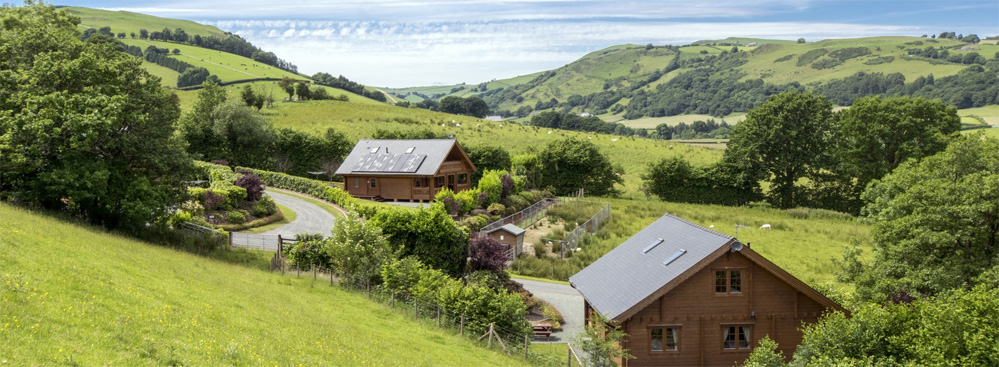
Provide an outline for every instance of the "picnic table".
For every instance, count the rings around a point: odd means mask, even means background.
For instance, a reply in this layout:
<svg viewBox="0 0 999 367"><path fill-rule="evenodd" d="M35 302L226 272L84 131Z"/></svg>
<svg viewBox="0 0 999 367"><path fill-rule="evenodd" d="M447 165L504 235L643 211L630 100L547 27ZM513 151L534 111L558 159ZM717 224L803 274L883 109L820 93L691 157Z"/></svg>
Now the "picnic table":
<svg viewBox="0 0 999 367"><path fill-rule="evenodd" d="M547 339L549 339L552 333L552 329L553 325L548 322L539 322L535 323L532 323L533 332L535 337L539 337L543 336Z"/></svg>

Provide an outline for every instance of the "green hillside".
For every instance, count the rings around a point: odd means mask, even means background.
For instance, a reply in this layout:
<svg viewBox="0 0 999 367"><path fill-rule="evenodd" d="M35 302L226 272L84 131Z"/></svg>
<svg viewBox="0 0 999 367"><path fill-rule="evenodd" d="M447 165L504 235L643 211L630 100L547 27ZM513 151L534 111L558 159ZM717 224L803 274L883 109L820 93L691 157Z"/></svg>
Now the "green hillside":
<svg viewBox="0 0 999 367"><path fill-rule="evenodd" d="M5 204L0 206L0 274L0 357L5 365L220 365L237 366L346 365L501 366L522 365L523 361L475 346L471 341L417 323L391 308L305 277L284 276L236 265L228 264L112 235L102 230L82 228Z"/></svg>
<svg viewBox="0 0 999 367"><path fill-rule="evenodd" d="M254 89L255 93L259 93L267 96L271 96L275 99L275 104L285 103L284 101L288 96L286 92L280 88L277 81L257 81L223 86L222 88L227 91L228 98L240 99L244 86L249 85ZM330 96L335 97L346 96L351 103L384 105L384 103L340 89L318 85L313 85L312 89L319 88L325 89ZM197 100L198 90L175 90L174 93L177 94L180 100L181 109L185 111L189 110ZM149 65L148 63L143 65L147 67L147 70L150 66L163 68L156 65Z"/></svg>
<svg viewBox="0 0 999 367"><path fill-rule="evenodd" d="M79 7L68 7L69 12L80 17L81 21L80 28L97 28L107 26L111 27L112 32L116 34L122 32L129 34L133 32L138 33L141 28L150 31L158 31L167 28L171 29L182 28L191 36L200 35L204 37L213 35L218 36L223 36L225 32L215 27L202 24L192 21L158 17L150 15L124 11L111 11Z"/></svg>
<svg viewBox="0 0 999 367"><path fill-rule="evenodd" d="M544 129L506 122L493 122L465 116L454 115L413 108L405 108L382 104L347 103L331 101L309 101L290 103L277 103L273 109L263 109L264 116L277 127L288 127L309 132L322 132L331 126L344 133L351 139L369 139L378 129L409 131L428 130L445 134L452 134L465 146L493 145L505 147L512 155L540 150L550 141L571 137L593 141L612 162L624 168L624 192L626 196L642 196L639 190L641 182L640 175L645 172L647 164L668 156L681 155L696 165L710 164L721 158L721 151L687 146L666 141L590 133Z"/></svg>
<svg viewBox="0 0 999 367"><path fill-rule="evenodd" d="M995 59L999 46L989 43L970 45L957 40L914 37L870 37L866 38L826 40L804 43L792 41L743 38L698 41L691 45L671 48L630 45L615 46L593 52L563 67L534 75L534 79L521 78L504 81L504 90L498 91L489 84L484 92L479 85L440 86L391 90L395 93L420 93L430 96L441 93L463 96L476 95L484 99L497 111L507 111L524 116L522 112L555 107L576 112L593 112L606 121L620 122L632 127L652 128L660 117L652 115L624 120L625 109L637 92L655 96L658 87L668 83L679 75L700 70L710 70L711 76L726 73L735 77L724 79L723 84L759 80L773 85L800 84L811 90L830 82L863 73L902 74L907 84L932 74L938 81L968 68L968 63L909 55L927 49L947 50L951 58L976 54L987 60ZM605 107L596 106L592 103L569 104L570 96L577 95L586 99L596 93L616 93L617 102ZM709 58L732 52L734 45L738 45L739 57L716 65ZM676 68L667 68L679 51L680 55ZM741 107L725 117L742 115ZM701 102L712 99L712 94L699 97ZM979 50L958 50L963 46L977 47ZM690 117L666 123L690 122ZM421 99L411 94L407 99L415 102ZM666 113L664 117L681 117ZM758 43L748 48L747 43ZM697 115L689 112L680 115Z"/></svg>
<svg viewBox="0 0 999 367"><path fill-rule="evenodd" d="M196 67L202 67L208 70L212 75L216 75L224 82L231 82L240 80L266 78L281 78L286 77L299 80L308 79L303 76L268 65L254 61L248 58L229 53L188 45L169 42L144 40L127 38L122 40L125 44L143 49L151 45L170 50L176 49L180 50L181 54L169 56L190 64ZM170 87L176 87L176 77L180 74L172 70L166 69L173 73L172 79L164 77L164 85ZM144 61L145 65L163 67Z"/></svg>

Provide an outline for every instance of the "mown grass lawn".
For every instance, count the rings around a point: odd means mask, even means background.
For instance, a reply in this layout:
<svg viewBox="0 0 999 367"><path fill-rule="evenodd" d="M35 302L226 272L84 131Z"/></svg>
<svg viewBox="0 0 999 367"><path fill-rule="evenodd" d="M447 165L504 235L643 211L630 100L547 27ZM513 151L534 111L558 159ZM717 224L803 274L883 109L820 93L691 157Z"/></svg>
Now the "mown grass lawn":
<svg viewBox="0 0 999 367"><path fill-rule="evenodd" d="M0 203L0 299L0 360L12 366L39 365L142 365L257 366L265 365L392 366L505 366L526 364L521 360L475 346L471 341L415 322L391 308L306 277L283 276L131 240L96 229L81 227Z"/></svg>

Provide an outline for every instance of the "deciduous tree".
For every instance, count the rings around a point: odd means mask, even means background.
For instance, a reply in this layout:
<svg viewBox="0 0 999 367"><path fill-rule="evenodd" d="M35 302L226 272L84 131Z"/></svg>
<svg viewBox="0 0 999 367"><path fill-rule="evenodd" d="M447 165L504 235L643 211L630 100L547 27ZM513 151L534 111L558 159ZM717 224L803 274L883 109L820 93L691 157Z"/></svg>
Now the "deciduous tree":
<svg viewBox="0 0 999 367"><path fill-rule="evenodd" d="M551 142L538 154L538 160L541 164L538 186L543 188L550 186L560 195L568 194L581 188L585 190L586 194L595 195L607 195L617 192L615 185L624 182L621 176L623 169L612 165L606 156L602 154L597 146L588 141L570 138Z"/></svg>

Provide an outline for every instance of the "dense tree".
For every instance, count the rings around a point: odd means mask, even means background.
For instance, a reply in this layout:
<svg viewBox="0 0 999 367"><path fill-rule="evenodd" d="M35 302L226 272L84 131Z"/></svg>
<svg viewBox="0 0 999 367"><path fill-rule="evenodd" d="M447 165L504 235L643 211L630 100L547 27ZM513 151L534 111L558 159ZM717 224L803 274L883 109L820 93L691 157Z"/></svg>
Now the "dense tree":
<svg viewBox="0 0 999 367"><path fill-rule="evenodd" d="M275 136L274 132L269 123L258 113L252 110L239 101L227 101L216 108L212 113L212 132L223 141L223 150L221 159L225 159L235 166L266 167L269 160L269 153L267 148L273 144Z"/></svg>
<svg viewBox="0 0 999 367"><path fill-rule="evenodd" d="M856 179L856 198L869 182L885 176L908 159L916 159L935 154L945 148L953 135L959 130L961 124L955 108L938 101L906 97L869 97L857 99L852 107L837 114L839 133L838 141L843 173Z"/></svg>
<svg viewBox="0 0 999 367"><path fill-rule="evenodd" d="M480 98L472 96L472 97L463 98L455 96L448 96L440 100L440 111L442 112L462 115L466 115L481 118L486 116L489 112L489 106Z"/></svg>
<svg viewBox="0 0 999 367"><path fill-rule="evenodd" d="M298 97L300 101L311 100L311 91L308 84L301 81L295 84L295 93Z"/></svg>
<svg viewBox="0 0 999 367"><path fill-rule="evenodd" d="M472 173L471 178L472 185L475 186L481 178L483 174L487 169L494 170L509 170L511 167L511 157L508 151L500 146L485 145L483 146L474 146L465 147L466 152L478 171Z"/></svg>
<svg viewBox="0 0 999 367"><path fill-rule="evenodd" d="M331 270L348 279L357 279L367 282L373 280L381 273L382 265L391 259L393 254L390 245L379 227L367 220L358 217L357 213L351 213L346 219L338 222L336 226L332 229L331 236L324 240L323 250L331 260Z"/></svg>
<svg viewBox="0 0 999 367"><path fill-rule="evenodd" d="M421 210L381 210L371 219L374 224L380 226L394 248L401 252L399 256L414 256L422 262L431 267L442 271L454 277L460 277L465 269L468 250L468 233L464 228L456 224L442 205L435 205Z"/></svg>
<svg viewBox="0 0 999 367"><path fill-rule="evenodd" d="M691 166L683 157L674 156L649 164L647 173L642 175L643 183L642 188L649 194L655 195L664 201L706 204L741 205L760 199L758 183L750 180L745 180L741 174L734 169L723 164L717 164L703 168Z"/></svg>
<svg viewBox="0 0 999 367"><path fill-rule="evenodd" d="M160 79L145 72L140 60L119 51L117 45L81 42L77 36L78 18L50 5L29 3L22 7L3 6L0 10L0 86L0 173L0 196L51 209L62 210L107 227L142 227L163 217L183 191L182 180L191 168L191 163L174 134L174 122L180 113L177 97L160 87Z"/></svg>
<svg viewBox="0 0 999 367"><path fill-rule="evenodd" d="M188 152L202 160L208 160L223 159L224 140L215 134L213 129L214 123L213 112L227 100L227 95L225 90L216 83L206 82L197 93L197 99L194 103L191 111L184 115L181 120L179 129L181 135L188 144Z"/></svg>
<svg viewBox="0 0 999 367"><path fill-rule="evenodd" d="M139 35L140 39L147 39L149 38L149 34L148 30L144 29L140 29L139 31Z"/></svg>
<svg viewBox="0 0 999 367"><path fill-rule="evenodd" d="M182 74L178 76L177 87L185 87L190 86L199 85L205 82L208 78L210 74L207 69L201 67L187 68Z"/></svg>
<svg viewBox="0 0 999 367"><path fill-rule="evenodd" d="M336 170L336 167L323 167L325 163L330 162L338 163L342 161L353 145L345 135L330 127L321 137L287 128L277 129L273 152L276 164L280 161L287 161L287 167L283 167L280 171L299 176L310 176L308 172Z"/></svg>
<svg viewBox="0 0 999 367"><path fill-rule="evenodd" d="M289 97L288 96L289 101L293 99L295 92L295 81L287 77L283 77L278 83L279 87L283 89L287 93Z"/></svg>
<svg viewBox="0 0 999 367"><path fill-rule="evenodd" d="M569 194L581 188L589 195L607 195L618 192L614 185L624 182L622 178L623 169L613 166L592 142L570 138L551 142L538 154L538 160L541 164L541 168L538 187L552 187L555 193L561 195Z"/></svg>
<svg viewBox="0 0 999 367"><path fill-rule="evenodd" d="M800 178L818 179L823 170L831 163L829 141L833 131L831 103L822 96L794 91L787 91L774 96L748 113L747 118L733 129L724 157L724 161L748 174L767 181L770 185L768 198L773 205L782 208L789 208L800 204L804 199L798 187Z"/></svg>
<svg viewBox="0 0 999 367"><path fill-rule="evenodd" d="M873 234L875 256L867 272L858 275L858 292L865 298L877 301L897 297L932 295L947 289L969 287L983 270L999 265L999 140L975 134L956 139L942 152L919 161L910 160L882 179L873 183L862 195L866 204L862 212L876 224Z"/></svg>

